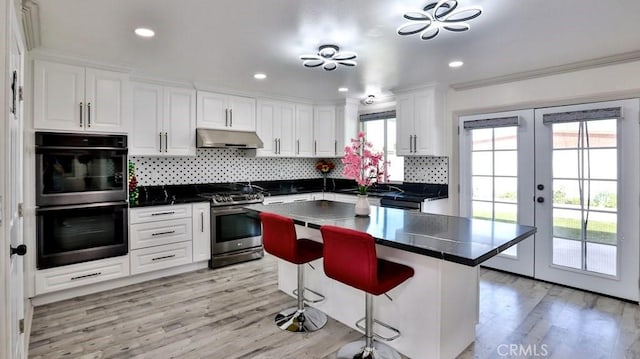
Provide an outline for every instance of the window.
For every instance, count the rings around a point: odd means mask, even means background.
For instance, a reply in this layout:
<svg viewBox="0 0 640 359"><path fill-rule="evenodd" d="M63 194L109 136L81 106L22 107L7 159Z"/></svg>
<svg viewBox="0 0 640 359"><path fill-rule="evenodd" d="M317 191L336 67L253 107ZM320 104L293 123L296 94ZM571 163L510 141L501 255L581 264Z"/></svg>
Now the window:
<svg viewBox="0 0 640 359"><path fill-rule="evenodd" d="M395 111L388 111L386 112L361 115L360 118L362 131L366 133L366 137L367 141L371 142L375 151L380 151L384 153L385 167L385 171L389 176L389 182L402 182L404 179L404 157L397 156L396 145L396 122Z"/></svg>

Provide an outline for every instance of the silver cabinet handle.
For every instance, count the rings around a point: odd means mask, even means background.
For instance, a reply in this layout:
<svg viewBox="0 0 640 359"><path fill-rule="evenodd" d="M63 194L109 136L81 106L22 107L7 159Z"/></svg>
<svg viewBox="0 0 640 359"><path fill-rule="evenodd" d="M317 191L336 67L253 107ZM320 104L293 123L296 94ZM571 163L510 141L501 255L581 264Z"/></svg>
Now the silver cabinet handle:
<svg viewBox="0 0 640 359"><path fill-rule="evenodd" d="M417 153L417 135L414 135L413 138L413 150L414 148L413 152L416 153Z"/></svg>
<svg viewBox="0 0 640 359"><path fill-rule="evenodd" d="M229 116L228 114L229 110L227 109L225 109L225 127L228 127L228 125L229 119L228 121Z"/></svg>
<svg viewBox="0 0 640 359"><path fill-rule="evenodd" d="M300 152L300 141L298 140L296 140L296 148L297 146L296 154L299 154Z"/></svg>
<svg viewBox="0 0 640 359"><path fill-rule="evenodd" d="M334 153L337 157L337 140L334 140Z"/></svg>
<svg viewBox="0 0 640 359"><path fill-rule="evenodd" d="M168 134L169 133L165 132L165 154L168 150Z"/></svg>
<svg viewBox="0 0 640 359"><path fill-rule="evenodd" d="M278 154L281 154L281 139L278 139Z"/></svg>
<svg viewBox="0 0 640 359"><path fill-rule="evenodd" d="M166 215L173 214L176 212L174 211L170 211L166 212L162 212L152 213L151 216Z"/></svg>
<svg viewBox="0 0 640 359"><path fill-rule="evenodd" d="M152 233L152 236L156 236L170 234L174 234L175 232L175 230L170 231L160 232Z"/></svg>
<svg viewBox="0 0 640 359"><path fill-rule="evenodd" d="M80 108L80 126L82 129L83 125L83 102L80 102L79 106Z"/></svg>
<svg viewBox="0 0 640 359"><path fill-rule="evenodd" d="M162 152L162 132L160 132L159 135L160 144L159 145L159 152Z"/></svg>
<svg viewBox="0 0 640 359"><path fill-rule="evenodd" d="M92 277L98 276L102 274L101 272L95 272L90 274L73 277L72 276L71 280L75 280Z"/></svg>
<svg viewBox="0 0 640 359"><path fill-rule="evenodd" d="M88 127L91 127L91 104L89 101L87 104L87 123Z"/></svg>
<svg viewBox="0 0 640 359"><path fill-rule="evenodd" d="M314 155L318 154L317 153L317 141L314 141Z"/></svg>
<svg viewBox="0 0 640 359"><path fill-rule="evenodd" d="M174 254L170 255L164 256L152 258L152 261L167 259L172 258L176 256L177 255Z"/></svg>
<svg viewBox="0 0 640 359"><path fill-rule="evenodd" d="M230 120L229 127L233 127L233 113L231 108L229 111L230 116Z"/></svg>
<svg viewBox="0 0 640 359"><path fill-rule="evenodd" d="M204 212L201 212L201 233L204 233Z"/></svg>
<svg viewBox="0 0 640 359"><path fill-rule="evenodd" d="M409 141L410 149L410 153L414 152L413 151L413 148L412 135L409 135Z"/></svg>
<svg viewBox="0 0 640 359"><path fill-rule="evenodd" d="M274 138L274 154L275 154L279 153L277 152L278 150L278 139L276 138Z"/></svg>

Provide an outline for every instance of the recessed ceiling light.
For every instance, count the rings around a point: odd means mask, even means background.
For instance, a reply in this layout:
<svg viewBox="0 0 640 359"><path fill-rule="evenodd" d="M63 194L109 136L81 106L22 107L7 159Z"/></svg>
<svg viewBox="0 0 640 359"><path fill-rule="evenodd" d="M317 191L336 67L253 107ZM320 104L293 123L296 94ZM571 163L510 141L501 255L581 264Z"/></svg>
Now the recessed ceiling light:
<svg viewBox="0 0 640 359"><path fill-rule="evenodd" d="M337 90L340 92L348 92L348 88L344 87L341 87Z"/></svg>
<svg viewBox="0 0 640 359"><path fill-rule="evenodd" d="M254 78L259 80L266 79L266 74L262 73L256 73L255 75L254 73Z"/></svg>
<svg viewBox="0 0 640 359"><path fill-rule="evenodd" d="M457 61L452 61L447 65L452 68L457 68L463 66L464 63L462 61L456 60Z"/></svg>
<svg viewBox="0 0 640 359"><path fill-rule="evenodd" d="M146 28L136 28L134 31L136 35L140 36L141 37L152 37L156 34L155 33L153 30Z"/></svg>

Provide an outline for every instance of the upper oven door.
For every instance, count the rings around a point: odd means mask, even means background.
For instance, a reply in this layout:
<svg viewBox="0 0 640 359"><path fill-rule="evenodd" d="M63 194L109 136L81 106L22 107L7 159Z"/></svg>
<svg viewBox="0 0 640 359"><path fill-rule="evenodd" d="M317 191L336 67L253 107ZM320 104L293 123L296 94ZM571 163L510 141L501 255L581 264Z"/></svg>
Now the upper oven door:
<svg viewBox="0 0 640 359"><path fill-rule="evenodd" d="M127 150L120 148L81 148L57 146L55 147L37 147L36 152L36 204L40 206L65 205L88 203L118 201L127 201Z"/></svg>
<svg viewBox="0 0 640 359"><path fill-rule="evenodd" d="M261 228L261 222L257 216L251 216L247 210L240 207L212 207L211 212L212 250L212 254L216 254L223 253L255 247L262 245Z"/></svg>

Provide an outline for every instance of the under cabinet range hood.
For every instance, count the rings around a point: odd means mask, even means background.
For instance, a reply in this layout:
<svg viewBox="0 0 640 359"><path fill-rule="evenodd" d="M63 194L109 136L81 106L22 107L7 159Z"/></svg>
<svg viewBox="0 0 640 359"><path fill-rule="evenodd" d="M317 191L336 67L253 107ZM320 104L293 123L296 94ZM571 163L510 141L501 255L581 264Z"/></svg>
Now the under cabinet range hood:
<svg viewBox="0 0 640 359"><path fill-rule="evenodd" d="M255 132L251 132L227 130L201 129L197 129L196 144L197 148L239 148L249 149L264 148L263 142L262 142Z"/></svg>

